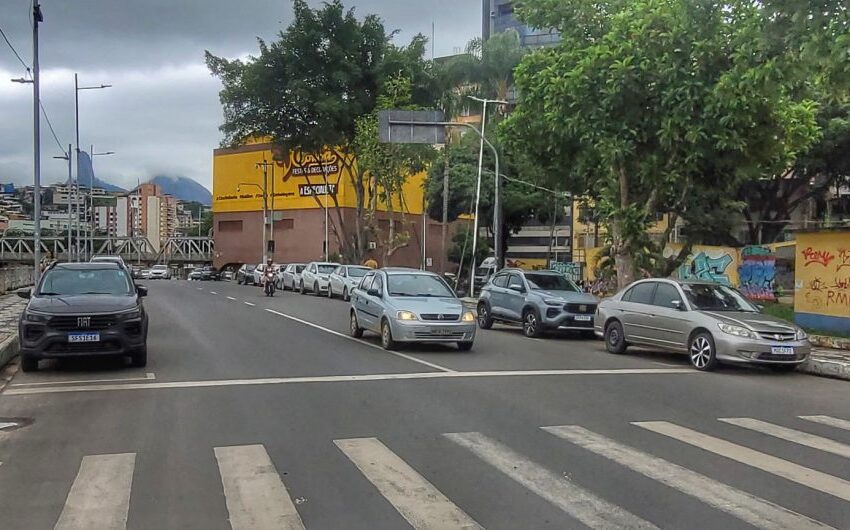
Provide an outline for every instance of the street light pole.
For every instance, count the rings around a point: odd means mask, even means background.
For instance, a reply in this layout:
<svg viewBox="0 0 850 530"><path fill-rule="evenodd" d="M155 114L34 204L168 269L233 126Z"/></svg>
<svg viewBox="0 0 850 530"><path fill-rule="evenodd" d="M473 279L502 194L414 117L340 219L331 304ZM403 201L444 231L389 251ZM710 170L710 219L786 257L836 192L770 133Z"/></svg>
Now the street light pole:
<svg viewBox="0 0 850 530"><path fill-rule="evenodd" d="M93 162L95 156L108 156L116 153L113 151L109 151L97 153L94 152L93 145L90 145L90 158L91 170L88 202L89 206L88 207L90 220L88 241L91 248L91 255L93 258L95 251L94 244L95 228L96 230L95 221L95 214L93 202L93 183L94 175Z"/></svg>
<svg viewBox="0 0 850 530"><path fill-rule="evenodd" d="M33 5L33 102L34 124L34 206L33 210L34 220L34 283L37 284L40 278L41 224L40 148L40 82L38 36L38 24L44 20L37 0Z"/></svg>
<svg viewBox="0 0 850 530"><path fill-rule="evenodd" d="M267 260L267 256L266 251L267 247L266 238L266 220L268 213L268 206L266 186L267 183L264 177L262 186L255 183L241 183L237 185L237 193L239 193L242 186L251 186L256 187L261 190L263 202L263 240L262 263L265 264Z"/></svg>
<svg viewBox="0 0 850 530"><path fill-rule="evenodd" d="M481 136L480 143L478 173L476 189L472 254L470 273L470 296L474 296L474 276L476 264L476 259L478 228L480 195L483 164L483 155L484 149L487 107L488 103L508 104L506 101L481 98L469 96L472 100L482 102L482 118L480 134ZM494 200L493 228L494 238L494 247L497 264L497 269L501 267L501 219L500 212L501 208L500 187L501 182L499 168L499 160L497 155L495 162L496 168Z"/></svg>
<svg viewBox="0 0 850 530"><path fill-rule="evenodd" d="M80 172L80 157L79 110L79 92L82 90L92 90L110 88L111 85L102 84L98 86L93 86L79 87L78 74L74 73L75 89L75 148L77 165L74 200L77 208L77 214L75 223L77 228L76 232L76 260L80 262L80 222L79 217L80 207L80 190L79 186ZM86 202L82 201L85 207Z"/></svg>

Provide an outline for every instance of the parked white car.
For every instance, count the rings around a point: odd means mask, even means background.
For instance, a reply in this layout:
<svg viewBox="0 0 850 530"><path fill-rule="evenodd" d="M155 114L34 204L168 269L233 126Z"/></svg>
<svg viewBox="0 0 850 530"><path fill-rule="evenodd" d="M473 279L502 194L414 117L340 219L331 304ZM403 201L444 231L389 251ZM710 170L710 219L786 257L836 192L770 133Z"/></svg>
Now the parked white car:
<svg viewBox="0 0 850 530"><path fill-rule="evenodd" d="M262 280L264 272L265 272L266 264L260 262L254 269L252 273L252 281L253 285L258 286L262 285Z"/></svg>
<svg viewBox="0 0 850 530"><path fill-rule="evenodd" d="M301 275L299 286L299 290L302 295L311 292L317 296L327 292L329 284L329 277L340 265L339 263L325 262L311 262L306 266Z"/></svg>
<svg viewBox="0 0 850 530"><path fill-rule="evenodd" d="M357 287L364 276L368 272L373 269L363 266L347 265L340 265L329 277L329 282L328 297L332 298L336 296L340 296L346 301L350 301L350 293Z"/></svg>
<svg viewBox="0 0 850 530"><path fill-rule="evenodd" d="M281 273L280 288L284 290L290 289L294 291L300 286L301 279L301 275L306 265L299 263L287 264Z"/></svg>
<svg viewBox="0 0 850 530"><path fill-rule="evenodd" d="M150 268L148 279L152 280L157 279L170 279L171 275L167 265L161 264L157 264Z"/></svg>

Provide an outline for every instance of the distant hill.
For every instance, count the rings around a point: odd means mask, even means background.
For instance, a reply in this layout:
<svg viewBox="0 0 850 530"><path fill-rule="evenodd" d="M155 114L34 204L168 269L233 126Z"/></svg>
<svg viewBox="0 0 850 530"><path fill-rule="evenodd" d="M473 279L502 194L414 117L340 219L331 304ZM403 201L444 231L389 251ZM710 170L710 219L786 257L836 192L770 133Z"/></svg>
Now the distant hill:
<svg viewBox="0 0 850 530"><path fill-rule="evenodd" d="M127 190L119 186L110 183L96 177L94 177L93 184L95 188L102 188L109 192L113 192L117 193L122 192L126 192ZM88 178L84 177L80 179L80 186L84 188L88 188L90 183ZM65 182L67 183L67 179Z"/></svg>
<svg viewBox="0 0 850 530"><path fill-rule="evenodd" d="M210 191L195 180L185 177L157 176L147 182L155 184L161 187L164 193L171 195L181 200L198 202L210 207L212 200L212 195Z"/></svg>

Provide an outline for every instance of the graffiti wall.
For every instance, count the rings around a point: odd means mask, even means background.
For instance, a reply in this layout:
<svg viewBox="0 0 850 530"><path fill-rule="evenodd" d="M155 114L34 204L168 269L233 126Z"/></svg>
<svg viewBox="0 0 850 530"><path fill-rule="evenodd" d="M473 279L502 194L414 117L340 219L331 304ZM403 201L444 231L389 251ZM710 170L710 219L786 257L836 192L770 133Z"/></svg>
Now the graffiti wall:
<svg viewBox="0 0 850 530"><path fill-rule="evenodd" d="M740 254L740 263L738 268L739 282L739 289L751 300L775 301L776 258L772 250L765 246L748 246L741 249Z"/></svg>
<svg viewBox="0 0 850 530"><path fill-rule="evenodd" d="M736 287L739 283L738 274L738 250L730 247L706 246L694 246L691 253L685 261L677 270L676 274L678 278L685 280L701 280L719 283ZM680 251L681 246L672 244L665 248L664 255L669 256Z"/></svg>
<svg viewBox="0 0 850 530"><path fill-rule="evenodd" d="M797 323L817 330L850 332L850 230L819 231L797 233L795 291L795 319Z"/></svg>
<svg viewBox="0 0 850 530"><path fill-rule="evenodd" d="M574 282L578 282L583 281L582 264L577 262L558 262L552 261L549 268L562 273Z"/></svg>

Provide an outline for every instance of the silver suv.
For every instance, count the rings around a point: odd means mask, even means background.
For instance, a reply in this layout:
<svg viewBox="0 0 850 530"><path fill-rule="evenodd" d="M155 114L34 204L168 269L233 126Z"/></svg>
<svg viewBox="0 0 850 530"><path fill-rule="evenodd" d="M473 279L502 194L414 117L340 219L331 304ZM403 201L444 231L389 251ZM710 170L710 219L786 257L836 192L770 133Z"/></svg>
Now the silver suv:
<svg viewBox="0 0 850 530"><path fill-rule="evenodd" d="M737 290L716 283L690 282L667 279L650 279L636 282L612 297L602 301L595 316L595 328L597 335L604 337L606 347L610 353L623 354L629 345L654 347L676 352L687 353L693 368L704 371L713 370L719 362L731 362L767 365L778 371L790 371L807 359L811 348L805 331L791 323L763 313Z"/></svg>
<svg viewBox="0 0 850 530"><path fill-rule="evenodd" d="M561 330L580 331L589 336L593 335L593 315L596 310L598 300L592 295L585 293L564 275L555 271L526 271L519 269L503 269L481 290L477 307L479 326L483 329L488 329L496 322L521 323L524 334L529 337L538 337L548 330Z"/></svg>

